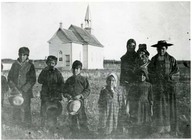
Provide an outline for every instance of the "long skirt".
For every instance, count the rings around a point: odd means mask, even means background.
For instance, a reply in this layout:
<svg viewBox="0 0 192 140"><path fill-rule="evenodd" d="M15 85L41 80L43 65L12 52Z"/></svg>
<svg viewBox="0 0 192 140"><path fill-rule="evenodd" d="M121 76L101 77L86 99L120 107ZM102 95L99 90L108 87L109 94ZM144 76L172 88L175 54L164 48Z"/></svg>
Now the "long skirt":
<svg viewBox="0 0 192 140"><path fill-rule="evenodd" d="M176 118L177 114L176 105L176 98L175 85L171 83L164 83L161 85L154 85L154 109L153 107L154 113L154 117L153 115L155 126L157 126L158 128L167 129L164 131L176 131L177 124L177 120ZM165 130L161 130L159 131L163 131Z"/></svg>

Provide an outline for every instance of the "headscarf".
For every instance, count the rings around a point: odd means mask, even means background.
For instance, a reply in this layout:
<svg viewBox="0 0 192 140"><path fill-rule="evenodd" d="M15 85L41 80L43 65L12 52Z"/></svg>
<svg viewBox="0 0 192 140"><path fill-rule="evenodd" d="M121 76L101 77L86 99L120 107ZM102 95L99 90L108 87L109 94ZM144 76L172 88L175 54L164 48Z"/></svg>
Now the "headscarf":
<svg viewBox="0 0 192 140"><path fill-rule="evenodd" d="M107 81L111 75L112 76L113 76L115 80L115 89L117 86L118 79L116 74L112 72L113 73L108 74L107 78L106 79L106 83Z"/></svg>
<svg viewBox="0 0 192 140"><path fill-rule="evenodd" d="M136 41L133 39L129 39L127 42L127 48L129 44L134 43L136 46Z"/></svg>

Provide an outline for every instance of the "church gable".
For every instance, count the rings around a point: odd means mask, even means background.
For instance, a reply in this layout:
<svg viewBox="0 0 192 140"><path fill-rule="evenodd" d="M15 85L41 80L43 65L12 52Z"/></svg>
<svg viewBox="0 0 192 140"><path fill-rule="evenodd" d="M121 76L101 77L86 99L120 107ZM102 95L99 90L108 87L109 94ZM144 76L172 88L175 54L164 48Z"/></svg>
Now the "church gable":
<svg viewBox="0 0 192 140"><path fill-rule="evenodd" d="M79 27L72 25L69 27L69 30L71 30L76 33L74 34L79 37L78 38L82 39L86 44L89 44L94 46L103 47L103 45L95 38L97 37L95 37L85 30Z"/></svg>

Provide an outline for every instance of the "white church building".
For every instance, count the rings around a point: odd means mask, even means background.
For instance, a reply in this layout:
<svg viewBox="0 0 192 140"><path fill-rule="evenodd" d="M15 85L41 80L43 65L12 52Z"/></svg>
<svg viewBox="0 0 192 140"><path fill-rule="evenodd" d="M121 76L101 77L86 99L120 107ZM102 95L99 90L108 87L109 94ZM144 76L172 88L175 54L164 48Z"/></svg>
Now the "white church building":
<svg viewBox="0 0 192 140"><path fill-rule="evenodd" d="M96 38L91 32L92 30L91 24L91 20L89 7L88 5L85 17L85 27L84 29L82 24L80 28L79 26L72 25L67 29L62 28L62 23L60 23L60 27L59 28L50 40L48 41L49 45L49 55L53 55L57 57L58 58L57 67L61 67L64 69L71 69L72 65L72 63L76 60L80 60L83 64L83 69L103 69L104 49L104 47Z"/></svg>

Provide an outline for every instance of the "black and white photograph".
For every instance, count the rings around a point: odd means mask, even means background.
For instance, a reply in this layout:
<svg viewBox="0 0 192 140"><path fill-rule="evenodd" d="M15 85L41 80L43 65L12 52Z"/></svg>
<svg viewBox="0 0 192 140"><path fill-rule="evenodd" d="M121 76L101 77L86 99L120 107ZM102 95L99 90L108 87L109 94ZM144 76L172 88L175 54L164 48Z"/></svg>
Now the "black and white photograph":
<svg viewBox="0 0 192 140"><path fill-rule="evenodd" d="M1 1L1 123L1 139L191 139L191 28L190 24L191 20L191 1L131 1L127 0L121 1L87 1L77 1L41 2Z"/></svg>

